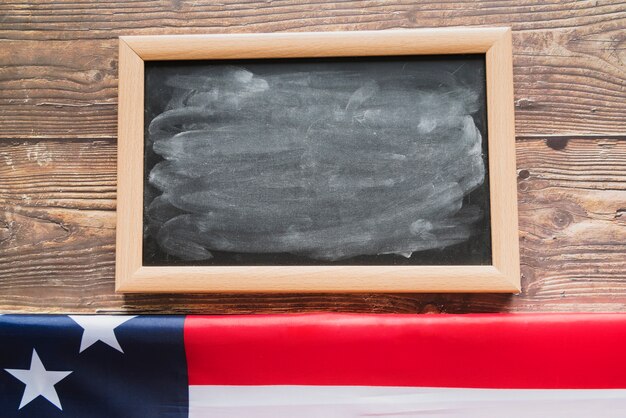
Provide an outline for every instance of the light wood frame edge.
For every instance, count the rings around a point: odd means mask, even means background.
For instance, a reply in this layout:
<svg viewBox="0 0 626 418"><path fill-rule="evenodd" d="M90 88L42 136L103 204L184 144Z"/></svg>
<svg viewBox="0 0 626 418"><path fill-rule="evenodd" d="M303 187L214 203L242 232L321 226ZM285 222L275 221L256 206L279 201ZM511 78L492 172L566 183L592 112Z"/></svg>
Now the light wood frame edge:
<svg viewBox="0 0 626 418"><path fill-rule="evenodd" d="M196 292L487 292L516 293L520 291L519 251L517 217L517 197L515 173L514 121L511 28L493 28L457 28L344 32L157 36L122 36L119 43L118 177L116 260L116 291L161 293ZM486 53L488 134L492 231L492 266L224 266L142 267L143 165L143 125L144 61L161 60L256 58L278 58L397 55L457 54L464 53Z"/></svg>
<svg viewBox="0 0 626 418"><path fill-rule="evenodd" d="M131 48L124 40L120 39L119 43L118 122L117 177L116 246L116 264L115 268L116 282L116 291L124 291L126 286L132 282L132 277L142 266L143 172L143 135L144 61Z"/></svg>

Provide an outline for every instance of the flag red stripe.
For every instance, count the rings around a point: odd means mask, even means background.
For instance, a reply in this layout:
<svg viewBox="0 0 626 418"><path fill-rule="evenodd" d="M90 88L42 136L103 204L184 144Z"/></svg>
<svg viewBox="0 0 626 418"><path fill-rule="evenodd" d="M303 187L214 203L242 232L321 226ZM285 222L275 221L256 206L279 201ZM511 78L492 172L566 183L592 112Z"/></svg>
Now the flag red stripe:
<svg viewBox="0 0 626 418"><path fill-rule="evenodd" d="M626 314L608 314L379 315L312 314L308 315L188 316L185 323L185 340L190 385L342 385L492 388L535 388L539 389L626 388Z"/></svg>

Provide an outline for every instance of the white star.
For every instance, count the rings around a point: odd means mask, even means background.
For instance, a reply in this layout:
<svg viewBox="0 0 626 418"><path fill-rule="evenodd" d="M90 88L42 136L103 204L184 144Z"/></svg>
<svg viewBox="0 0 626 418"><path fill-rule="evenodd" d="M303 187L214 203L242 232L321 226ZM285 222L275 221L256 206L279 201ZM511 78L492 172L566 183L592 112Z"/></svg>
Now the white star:
<svg viewBox="0 0 626 418"><path fill-rule="evenodd" d="M28 404L38 396L42 396L62 411L60 400L54 386L56 384L73 372L71 371L47 371L34 348L33 350L30 369L4 369L9 373L26 385L22 399L18 409L20 409Z"/></svg>
<svg viewBox="0 0 626 418"><path fill-rule="evenodd" d="M69 317L84 329L81 342L79 353L81 353L88 348L97 342L100 341L123 353L123 351L115 335L114 329L124 323L137 316L115 316L93 315L70 315Z"/></svg>

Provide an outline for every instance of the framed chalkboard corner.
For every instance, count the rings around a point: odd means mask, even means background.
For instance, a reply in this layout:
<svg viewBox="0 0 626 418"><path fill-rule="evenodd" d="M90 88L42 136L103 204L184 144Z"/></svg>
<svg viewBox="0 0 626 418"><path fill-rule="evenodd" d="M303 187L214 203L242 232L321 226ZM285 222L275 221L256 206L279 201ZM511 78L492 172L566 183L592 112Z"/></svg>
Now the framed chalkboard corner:
<svg viewBox="0 0 626 418"><path fill-rule="evenodd" d="M118 179L116 255L116 292L487 292L516 293L520 291L511 29L502 27L304 33L126 36L119 38Z"/></svg>

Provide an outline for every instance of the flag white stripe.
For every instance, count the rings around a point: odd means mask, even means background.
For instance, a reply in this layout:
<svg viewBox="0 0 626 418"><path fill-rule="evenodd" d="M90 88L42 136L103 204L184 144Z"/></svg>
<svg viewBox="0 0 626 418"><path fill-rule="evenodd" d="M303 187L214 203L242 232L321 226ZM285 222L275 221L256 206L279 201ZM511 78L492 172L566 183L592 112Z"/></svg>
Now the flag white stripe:
<svg viewBox="0 0 626 418"><path fill-rule="evenodd" d="M602 390L545 390L426 388L347 386L211 386L189 386L190 404L189 418L301 418L396 417L465 418L587 418L591 417L616 418L626 417L626 389Z"/></svg>

